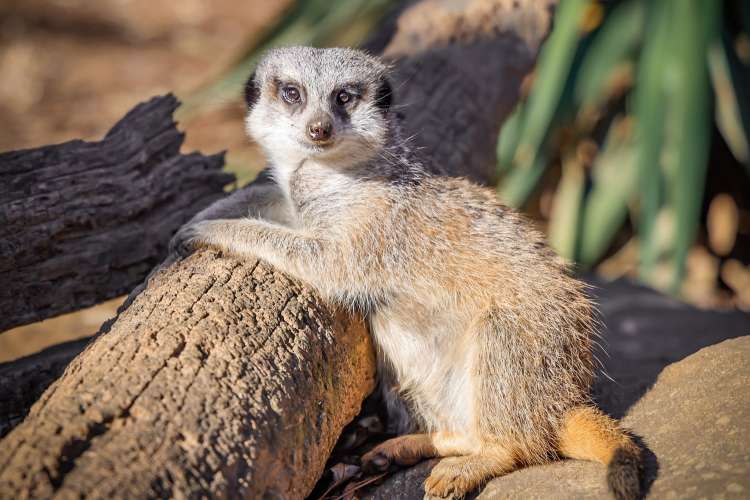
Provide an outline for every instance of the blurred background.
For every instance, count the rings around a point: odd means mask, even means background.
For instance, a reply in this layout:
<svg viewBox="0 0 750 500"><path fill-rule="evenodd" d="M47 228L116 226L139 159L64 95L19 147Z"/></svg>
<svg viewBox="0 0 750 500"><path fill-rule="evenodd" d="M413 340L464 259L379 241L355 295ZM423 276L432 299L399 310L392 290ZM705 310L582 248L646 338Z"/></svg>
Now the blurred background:
<svg viewBox="0 0 750 500"><path fill-rule="evenodd" d="M557 251L577 263L579 269L609 278L630 277L704 308L750 308L750 166L748 162L750 118L750 0L629 0L613 1L563 0L556 12L554 29L544 46L537 69L524 83L524 99L502 128L497 149L497 188L500 199L529 213L547 233ZM265 163L258 150L244 135L241 89L258 53L270 46L294 44L358 46L399 2L394 0L279 0L263 2L232 0L0 0L0 151L33 147L79 138L97 140L130 108L153 95L174 92L183 103L176 116L187 135L185 149L212 153L227 149L227 169L235 173L241 186L253 178ZM66 340L92 335L114 313L122 298L98 306L0 334L0 363Z"/></svg>

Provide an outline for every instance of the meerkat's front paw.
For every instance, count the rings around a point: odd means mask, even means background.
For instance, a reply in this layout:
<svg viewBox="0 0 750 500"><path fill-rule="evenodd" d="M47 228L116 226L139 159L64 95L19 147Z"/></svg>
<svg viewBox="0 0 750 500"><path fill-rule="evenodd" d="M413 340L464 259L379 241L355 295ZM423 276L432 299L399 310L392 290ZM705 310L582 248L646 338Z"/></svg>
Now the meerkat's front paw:
<svg viewBox="0 0 750 500"><path fill-rule="evenodd" d="M504 450L495 454L476 454L444 458L433 468L429 476L424 482L425 499L441 498L458 499L463 498L469 493L475 490L493 478L512 471L514 467L514 460Z"/></svg>
<svg viewBox="0 0 750 500"><path fill-rule="evenodd" d="M202 246L208 246L210 243L209 235L210 231L209 227L212 221L201 221L193 223L189 223L179 229L172 238L169 245L169 253L177 255L181 257L185 257L189 255L196 249Z"/></svg>

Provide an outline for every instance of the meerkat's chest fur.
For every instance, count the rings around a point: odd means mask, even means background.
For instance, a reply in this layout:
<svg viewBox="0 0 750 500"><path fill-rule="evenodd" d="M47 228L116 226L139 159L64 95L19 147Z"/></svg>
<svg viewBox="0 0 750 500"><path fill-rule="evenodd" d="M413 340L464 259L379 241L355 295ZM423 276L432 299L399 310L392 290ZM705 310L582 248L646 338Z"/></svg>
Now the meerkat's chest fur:
<svg viewBox="0 0 750 500"><path fill-rule="evenodd" d="M289 201L300 216L304 218L307 224L314 225L325 222L332 218L337 218L341 220L342 211L347 210L356 200L356 182L345 175L321 163L309 160L303 162L290 174L288 182Z"/></svg>
<svg viewBox="0 0 750 500"><path fill-rule="evenodd" d="M457 310L435 282L430 295L422 292L412 280L413 269L403 267L400 276L392 266L387 269L365 263L365 259L413 262L410 246L398 244L405 236L395 231L413 231L419 228L405 228L397 220L400 214L387 200L400 197L398 180L391 187L385 182L374 187L377 182L355 173L340 173L324 164L308 161L299 165L289 177L288 193L302 229L326 230L333 238L338 233L351 240L344 252L343 265L360 271L357 281L349 284L351 294L378 294L382 300L369 300L367 313L372 335L377 346L381 365L393 373L399 392L408 399L424 426L444 428L465 428L471 422L471 365L466 361L472 358L471 345L457 345L455 340L461 337L470 320L465 311ZM368 247L358 247L360 237L373 243ZM361 167L378 171L377 164ZM362 290L361 284L377 283Z"/></svg>

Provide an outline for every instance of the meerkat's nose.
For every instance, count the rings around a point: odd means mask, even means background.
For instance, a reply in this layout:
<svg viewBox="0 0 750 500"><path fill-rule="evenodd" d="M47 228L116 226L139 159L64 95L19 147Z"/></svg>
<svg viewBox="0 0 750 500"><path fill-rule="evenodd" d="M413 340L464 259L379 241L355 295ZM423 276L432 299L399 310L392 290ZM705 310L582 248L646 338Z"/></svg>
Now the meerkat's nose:
<svg viewBox="0 0 750 500"><path fill-rule="evenodd" d="M316 142L324 142L330 139L332 134L332 123L328 120L316 120L308 125L308 134L311 139Z"/></svg>

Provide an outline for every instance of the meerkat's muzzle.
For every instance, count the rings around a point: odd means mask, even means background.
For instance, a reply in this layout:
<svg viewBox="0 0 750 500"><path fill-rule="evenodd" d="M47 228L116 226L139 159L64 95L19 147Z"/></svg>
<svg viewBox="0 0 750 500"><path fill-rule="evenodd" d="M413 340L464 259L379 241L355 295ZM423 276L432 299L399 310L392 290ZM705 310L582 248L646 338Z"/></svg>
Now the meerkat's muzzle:
<svg viewBox="0 0 750 500"><path fill-rule="evenodd" d="M329 119L317 119L308 124L307 130L308 136L316 145L323 145L331 140L333 133L333 125Z"/></svg>

